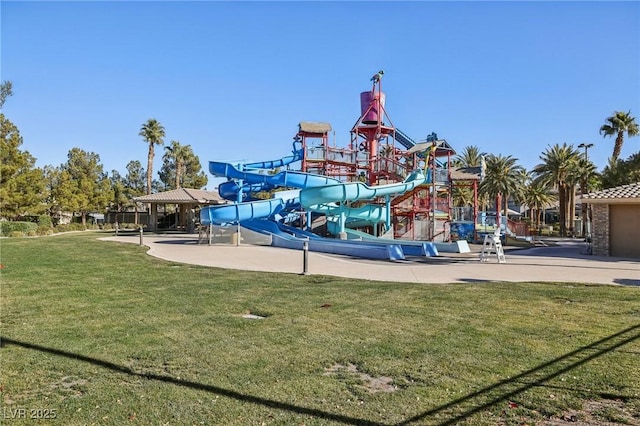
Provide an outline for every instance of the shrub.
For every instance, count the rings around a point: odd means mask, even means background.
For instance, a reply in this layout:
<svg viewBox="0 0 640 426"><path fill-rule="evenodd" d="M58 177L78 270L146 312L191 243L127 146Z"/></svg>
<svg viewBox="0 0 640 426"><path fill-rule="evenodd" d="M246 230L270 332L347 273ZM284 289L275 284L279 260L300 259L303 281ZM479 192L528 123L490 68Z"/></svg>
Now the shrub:
<svg viewBox="0 0 640 426"><path fill-rule="evenodd" d="M13 235L14 236L22 236L27 233L31 231L36 231L38 226L37 224L32 222L14 221L4 221L0 223L0 235L5 236L9 236L11 237L13 232L17 232L21 235Z"/></svg>
<svg viewBox="0 0 640 426"><path fill-rule="evenodd" d="M80 223L73 223L69 224L63 224L59 225L55 228L55 232L61 232L80 231L84 231L86 228Z"/></svg>
<svg viewBox="0 0 640 426"><path fill-rule="evenodd" d="M51 228L53 225L51 216L47 215L39 215L37 221L39 227L46 227Z"/></svg>
<svg viewBox="0 0 640 426"><path fill-rule="evenodd" d="M119 223L119 229L132 230L138 230L140 226L140 224L130 223Z"/></svg>
<svg viewBox="0 0 640 426"><path fill-rule="evenodd" d="M8 236L12 238L17 238L24 237L25 235L25 233L21 231L18 231L14 230L9 232Z"/></svg>
<svg viewBox="0 0 640 426"><path fill-rule="evenodd" d="M38 226L37 234L43 236L48 235L52 235L54 232L53 228L39 227Z"/></svg>

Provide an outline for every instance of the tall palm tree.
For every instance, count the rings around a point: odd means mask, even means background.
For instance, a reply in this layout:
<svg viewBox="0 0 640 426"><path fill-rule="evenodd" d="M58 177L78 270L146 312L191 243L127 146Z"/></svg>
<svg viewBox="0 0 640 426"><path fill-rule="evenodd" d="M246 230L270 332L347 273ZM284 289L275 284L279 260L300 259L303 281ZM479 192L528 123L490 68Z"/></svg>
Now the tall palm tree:
<svg viewBox="0 0 640 426"><path fill-rule="evenodd" d="M631 111L626 112L619 111L615 111L613 116L609 117L605 120L605 124L600 127L600 134L604 136L611 136L616 135L616 138L612 156L614 161L618 159L621 152L624 140L624 134L626 133L628 138L639 135L639 127L635 120L635 117L631 117Z"/></svg>
<svg viewBox="0 0 640 426"><path fill-rule="evenodd" d="M571 167L570 174L574 180L578 183L580 190L580 194L586 194L589 190L589 182L591 178L597 175L597 169L594 163L589 160L585 157L581 155ZM588 211L584 203L581 210L582 222L582 235L586 235L587 229L586 225L588 220Z"/></svg>
<svg viewBox="0 0 640 426"><path fill-rule="evenodd" d="M548 148L540 157L543 162L533 167L533 173L537 176L535 182L558 189L560 231L561 236L566 236L569 225L569 211L570 195L574 190L575 185L572 181L571 176L571 172L573 165L581 156L580 152L571 145L564 144L561 146L557 144Z"/></svg>
<svg viewBox="0 0 640 426"><path fill-rule="evenodd" d="M504 217L508 218L508 197L517 195L520 191L521 176L522 166L517 164L518 159L511 156L493 155L486 156L486 175L484 179L480 184L479 189L480 193L485 194L490 197L496 198L500 195L504 201ZM498 211L502 206L497 206Z"/></svg>
<svg viewBox="0 0 640 426"><path fill-rule="evenodd" d="M163 139L165 136L165 129L156 119L152 118L147 120L147 122L142 125L139 134L149 146L148 153L148 163L146 177L146 192L148 196L151 193L152 181L152 171L154 155L154 146L163 144Z"/></svg>
<svg viewBox="0 0 640 426"><path fill-rule="evenodd" d="M165 147L166 155L170 158L175 162L175 188L181 188L182 177L184 170L185 162L187 158L189 151L189 145L185 146L181 145L178 141L172 140L170 143L170 145Z"/></svg>

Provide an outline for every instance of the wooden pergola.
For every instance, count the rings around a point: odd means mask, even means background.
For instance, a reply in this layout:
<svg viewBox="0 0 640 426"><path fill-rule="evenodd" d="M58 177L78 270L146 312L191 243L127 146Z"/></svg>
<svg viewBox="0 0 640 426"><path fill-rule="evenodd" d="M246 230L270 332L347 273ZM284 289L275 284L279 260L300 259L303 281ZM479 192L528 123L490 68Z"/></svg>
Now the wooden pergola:
<svg viewBox="0 0 640 426"><path fill-rule="evenodd" d="M150 204L149 224L147 222L148 230L154 232L158 230L158 205L174 205L179 206L176 224L188 233L195 232L195 219L194 212L196 208L211 205L225 204L226 200L222 199L217 191L183 188L157 193L147 195L133 198L134 202Z"/></svg>

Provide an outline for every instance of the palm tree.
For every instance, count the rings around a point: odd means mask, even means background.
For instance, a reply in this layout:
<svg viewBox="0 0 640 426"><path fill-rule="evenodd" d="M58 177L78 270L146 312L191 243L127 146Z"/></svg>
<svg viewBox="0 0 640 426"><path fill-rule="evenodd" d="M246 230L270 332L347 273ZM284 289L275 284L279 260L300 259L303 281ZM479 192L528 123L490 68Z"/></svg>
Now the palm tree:
<svg viewBox="0 0 640 426"><path fill-rule="evenodd" d="M151 194L152 182L152 171L154 155L154 147L156 144L161 145L163 144L163 139L165 136L165 129L155 118L146 120L148 121L142 125L138 136L142 136L145 141L149 145L148 156L148 163L146 177L146 189L147 195Z"/></svg>
<svg viewBox="0 0 640 426"><path fill-rule="evenodd" d="M487 154L479 151L481 150L475 145L471 145L464 148L461 154L457 155L454 159L452 163L454 166L461 167L477 167L481 165L481 158Z"/></svg>
<svg viewBox="0 0 640 426"><path fill-rule="evenodd" d="M525 205L529 207L531 223L536 229L540 230L542 214L545 208L549 207L552 203L556 201L557 197L549 192L549 188L540 182L533 181L528 183L523 190L522 200Z"/></svg>
<svg viewBox="0 0 640 426"><path fill-rule="evenodd" d="M600 175L601 181L601 186L604 188L609 188L633 183L640 182L640 151L633 154L626 160L617 159L617 160L609 159L609 163L602 171Z"/></svg>
<svg viewBox="0 0 640 426"><path fill-rule="evenodd" d="M518 195L521 189L520 183L521 179L522 166L515 164L519 160L511 156L493 155L491 154L486 157L486 175L484 179L480 184L479 189L481 193L493 198L502 197L504 201L504 214L505 220L508 216L508 197L511 195ZM497 210L503 206L497 206Z"/></svg>
<svg viewBox="0 0 640 426"><path fill-rule="evenodd" d="M631 111L626 112L619 111L615 111L613 116L609 117L605 120L605 124L600 127L600 133L604 136L611 136L616 135L616 138L614 147L612 157L615 162L618 159L621 152L624 140L624 134L626 133L628 138L639 135L639 128L638 123L635 122L635 117L631 117Z"/></svg>
<svg viewBox="0 0 640 426"><path fill-rule="evenodd" d="M457 155L452 161L452 166L461 168L480 167L483 156L487 154L481 151L475 144L464 148L461 154ZM452 192L452 198L455 206L460 207L473 206L474 198L472 187L468 185L454 185ZM486 200L482 200L481 204L486 204ZM483 196L480 198L487 198Z"/></svg>
<svg viewBox="0 0 640 426"><path fill-rule="evenodd" d="M589 182L592 177L597 175L597 169L594 163L589 160L586 157L582 156L571 166L570 175L572 175L577 182L580 188L580 194L586 194L589 190ZM586 235L587 231L588 211L584 203L581 210L582 212L582 235Z"/></svg>
<svg viewBox="0 0 640 426"><path fill-rule="evenodd" d="M167 157L173 159L175 163L175 188L181 188L182 177L184 170L185 163L187 156L189 152L189 145L185 146L181 145L178 141L172 140L170 143L170 145L165 147Z"/></svg>
<svg viewBox="0 0 640 426"><path fill-rule="evenodd" d="M574 163L578 161L581 156L580 152L571 145L565 143L561 146L557 145L550 147L540 156L542 163L537 165L533 168L533 172L536 176L536 182L546 186L552 187L558 190L560 232L561 236L566 236L568 227L569 217L569 206L570 198L569 194L574 191L575 184L572 186L570 174Z"/></svg>

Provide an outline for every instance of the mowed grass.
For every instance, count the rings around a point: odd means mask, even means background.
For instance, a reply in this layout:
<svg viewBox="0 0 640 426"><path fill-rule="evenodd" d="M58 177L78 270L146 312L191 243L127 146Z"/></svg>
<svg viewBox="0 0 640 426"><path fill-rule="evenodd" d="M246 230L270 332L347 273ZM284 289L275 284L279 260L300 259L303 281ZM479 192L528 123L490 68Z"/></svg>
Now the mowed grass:
<svg viewBox="0 0 640 426"><path fill-rule="evenodd" d="M55 416L58 425L145 425L283 425L368 424L375 425L434 424L503 425L540 424L595 401L615 401L620 410L604 409L598 413L600 421L640 424L640 294L640 288L558 283L491 283L432 285L364 281L331 277L246 272L177 264L149 257L144 246L98 241L99 233L86 233L40 238L1 240L1 312L0 387L2 399L0 418L13 424L30 424L33 417ZM243 319L247 312L265 319Z"/></svg>

